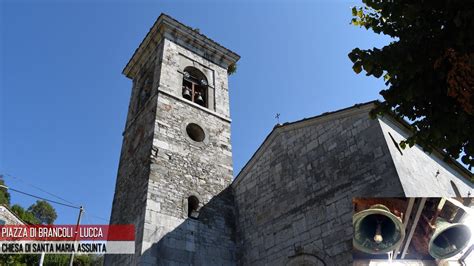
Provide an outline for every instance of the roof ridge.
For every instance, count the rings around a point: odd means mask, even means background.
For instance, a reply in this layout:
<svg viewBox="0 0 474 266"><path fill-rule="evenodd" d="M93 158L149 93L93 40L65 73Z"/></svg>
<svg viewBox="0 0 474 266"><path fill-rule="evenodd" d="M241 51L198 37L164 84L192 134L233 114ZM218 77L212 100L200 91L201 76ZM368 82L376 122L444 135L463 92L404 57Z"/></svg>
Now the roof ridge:
<svg viewBox="0 0 474 266"><path fill-rule="evenodd" d="M379 103L381 101L377 100L373 100L368 102L363 103L359 103L355 104L352 106L340 109L333 111L325 112L311 117L305 118L291 122L286 122L282 124L276 124L274 128L279 128L288 126L314 119L318 118L337 113L345 111L351 109L355 108L359 108L363 106Z"/></svg>

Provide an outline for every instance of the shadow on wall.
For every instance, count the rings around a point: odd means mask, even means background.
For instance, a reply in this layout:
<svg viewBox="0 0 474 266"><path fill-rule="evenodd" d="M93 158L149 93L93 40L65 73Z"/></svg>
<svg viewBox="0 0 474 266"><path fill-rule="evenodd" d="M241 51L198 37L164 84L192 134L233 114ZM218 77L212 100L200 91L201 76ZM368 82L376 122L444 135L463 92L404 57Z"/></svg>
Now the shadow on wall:
<svg viewBox="0 0 474 266"><path fill-rule="evenodd" d="M239 254L237 248L237 231L235 222L237 214L234 209L234 203L231 188L227 188L216 196L212 198L209 202L198 209L198 215L184 206L183 211L188 217L178 226L171 231L165 234L162 238L143 253L140 260L140 264L151 265L240 265L243 263L238 259L243 254ZM332 260L329 256L314 245L298 246L296 244L293 251L283 258L283 265L293 266L310 265L312 266L333 265ZM191 206L196 203L192 199ZM268 258L270 262L273 258Z"/></svg>
<svg viewBox="0 0 474 266"><path fill-rule="evenodd" d="M235 217L233 207L233 197L229 187L219 194L211 199L208 203L202 206L194 212L188 210L187 205L183 209L183 217L189 216L178 226L171 231L165 234L158 242L154 244L141 255L141 264L164 265L236 265L235 222ZM163 226L163 221L159 225L156 230L166 230Z"/></svg>

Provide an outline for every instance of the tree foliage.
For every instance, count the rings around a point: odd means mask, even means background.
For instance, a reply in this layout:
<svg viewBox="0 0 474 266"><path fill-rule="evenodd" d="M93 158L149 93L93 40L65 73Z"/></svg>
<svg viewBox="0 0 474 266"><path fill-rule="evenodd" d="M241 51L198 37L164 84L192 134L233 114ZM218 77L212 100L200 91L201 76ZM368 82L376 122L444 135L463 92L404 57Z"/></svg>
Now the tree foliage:
<svg viewBox="0 0 474 266"><path fill-rule="evenodd" d="M38 200L35 204L31 205L28 209L28 212L32 213L36 219L38 219L39 222L43 224L52 224L56 220L57 216L55 209L46 201L42 200Z"/></svg>
<svg viewBox="0 0 474 266"><path fill-rule="evenodd" d="M40 221L36 218L34 214L29 211L24 209L24 208L17 204L16 204L12 206L11 209L20 219L27 223L32 224L40 224Z"/></svg>
<svg viewBox="0 0 474 266"><path fill-rule="evenodd" d="M348 55L353 64L353 69L357 74L364 70L367 76L383 77L387 86L380 93L386 101L381 103L370 113L373 116L391 113L400 118L410 122L413 134L400 143L403 149L406 145L413 146L416 142L429 152L434 147L442 149L452 158L458 158L471 169L474 164L474 0L400 0L394 1L372 0L363 0L365 6L352 8L352 24L372 30L378 34L382 33L393 38L391 43L384 47L364 50L355 47Z"/></svg>
<svg viewBox="0 0 474 266"><path fill-rule="evenodd" d="M3 187L0 187L0 204L2 204L8 206L10 205L10 195L7 189ZM6 186L4 180L3 181L3 176L0 175L0 185L2 186Z"/></svg>
<svg viewBox="0 0 474 266"><path fill-rule="evenodd" d="M227 71L227 72L229 76L235 74L237 71L237 64L235 63L233 63L229 65Z"/></svg>
<svg viewBox="0 0 474 266"><path fill-rule="evenodd" d="M57 216L55 209L46 201L36 201L36 203L31 205L26 211L22 206L17 204L13 205L11 209L17 216L25 222L31 224L53 224Z"/></svg>

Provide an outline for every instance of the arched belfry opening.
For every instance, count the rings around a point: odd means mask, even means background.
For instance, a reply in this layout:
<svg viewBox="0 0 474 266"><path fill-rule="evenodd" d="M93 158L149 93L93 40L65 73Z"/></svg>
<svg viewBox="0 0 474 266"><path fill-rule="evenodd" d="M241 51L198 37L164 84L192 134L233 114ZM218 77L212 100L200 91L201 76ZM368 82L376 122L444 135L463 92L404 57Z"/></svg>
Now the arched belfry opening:
<svg viewBox="0 0 474 266"><path fill-rule="evenodd" d="M197 219L199 215L199 199L195 196L190 196L187 201L188 207L188 217L191 218Z"/></svg>
<svg viewBox="0 0 474 266"><path fill-rule="evenodd" d="M182 96L186 99L204 107L208 108L208 81L205 75L201 71L194 67L189 66L184 69L183 73L182 92Z"/></svg>

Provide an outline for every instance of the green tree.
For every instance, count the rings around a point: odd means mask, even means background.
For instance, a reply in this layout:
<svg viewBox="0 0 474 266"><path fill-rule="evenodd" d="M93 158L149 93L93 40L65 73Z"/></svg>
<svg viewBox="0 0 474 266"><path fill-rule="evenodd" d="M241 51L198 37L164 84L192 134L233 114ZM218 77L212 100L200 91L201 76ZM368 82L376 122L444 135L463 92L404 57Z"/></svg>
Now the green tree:
<svg viewBox="0 0 474 266"><path fill-rule="evenodd" d="M399 0L395 1L363 0L365 6L352 8L352 24L372 30L378 34L382 33L393 38L392 42L385 47L363 50L356 48L349 53L349 57L353 63L353 69L357 74L364 70L367 76L384 77L387 87L380 92L385 101L381 103L371 112L372 116L390 113L410 123L413 130L411 136L400 143L402 148L418 143L429 153L434 146L442 149L452 158L458 158L471 169L474 163L474 2L470 0Z"/></svg>
<svg viewBox="0 0 474 266"><path fill-rule="evenodd" d="M7 189L3 187L0 187L0 204L4 204L5 205L10 206L10 195ZM2 175L0 175L0 186L6 186Z"/></svg>
<svg viewBox="0 0 474 266"><path fill-rule="evenodd" d="M28 212L32 213L42 224L52 224L56 220L57 216L55 209L46 201L42 200L38 200L35 204L31 205L28 209Z"/></svg>
<svg viewBox="0 0 474 266"><path fill-rule="evenodd" d="M11 209L20 219L27 223L32 224L39 224L40 222L32 213L24 209L24 208L17 204L16 204L12 206Z"/></svg>

